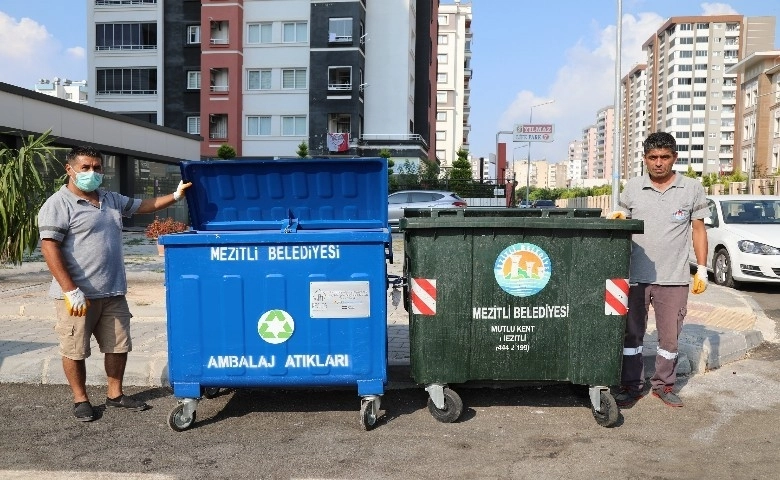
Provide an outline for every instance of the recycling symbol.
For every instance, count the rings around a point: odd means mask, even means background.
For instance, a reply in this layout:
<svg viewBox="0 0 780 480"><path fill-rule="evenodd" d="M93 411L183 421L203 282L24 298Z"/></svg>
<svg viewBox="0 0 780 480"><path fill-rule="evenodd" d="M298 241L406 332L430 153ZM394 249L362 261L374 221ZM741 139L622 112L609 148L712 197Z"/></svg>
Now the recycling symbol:
<svg viewBox="0 0 780 480"><path fill-rule="evenodd" d="M286 312L282 310L270 310L261 316L258 323L258 335L265 341L272 344L279 344L285 342L292 336L295 327L293 318Z"/></svg>

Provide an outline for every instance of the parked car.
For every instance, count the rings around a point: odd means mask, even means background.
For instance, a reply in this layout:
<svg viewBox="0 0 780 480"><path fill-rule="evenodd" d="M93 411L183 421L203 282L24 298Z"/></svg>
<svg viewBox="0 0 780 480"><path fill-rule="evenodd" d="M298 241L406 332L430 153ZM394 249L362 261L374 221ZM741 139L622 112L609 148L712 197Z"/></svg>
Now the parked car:
<svg viewBox="0 0 780 480"><path fill-rule="evenodd" d="M393 193L388 196L388 217L390 228L398 228L400 220L404 215L404 208L436 208L459 207L466 207L467 203L460 197L456 193L448 191L418 190L406 190Z"/></svg>
<svg viewBox="0 0 780 480"><path fill-rule="evenodd" d="M780 197L764 195L711 195L706 197L710 210L710 216L705 219L708 241L707 264L708 270L713 272L715 284L736 288L740 282L769 282L780 283ZM696 263L691 249L691 263Z"/></svg>
<svg viewBox="0 0 780 480"><path fill-rule="evenodd" d="M518 202L518 208L529 208L532 206L533 202L534 201L529 200L527 201L523 199Z"/></svg>
<svg viewBox="0 0 780 480"><path fill-rule="evenodd" d="M531 208L558 208L553 200L549 200L539 199L541 200L536 200L531 204Z"/></svg>

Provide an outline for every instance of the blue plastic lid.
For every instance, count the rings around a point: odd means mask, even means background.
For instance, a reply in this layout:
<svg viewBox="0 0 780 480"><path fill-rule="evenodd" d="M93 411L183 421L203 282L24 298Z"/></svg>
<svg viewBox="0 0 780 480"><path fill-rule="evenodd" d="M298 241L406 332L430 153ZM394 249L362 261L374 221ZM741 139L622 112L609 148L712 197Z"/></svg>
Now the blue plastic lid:
<svg viewBox="0 0 780 480"><path fill-rule="evenodd" d="M387 202L388 181L387 162L382 158L361 158L350 159L324 159L320 158L265 160L181 161L182 178L193 183L192 187L185 189L192 229L197 230L275 230L286 231L346 228L357 229L387 228L388 207Z"/></svg>

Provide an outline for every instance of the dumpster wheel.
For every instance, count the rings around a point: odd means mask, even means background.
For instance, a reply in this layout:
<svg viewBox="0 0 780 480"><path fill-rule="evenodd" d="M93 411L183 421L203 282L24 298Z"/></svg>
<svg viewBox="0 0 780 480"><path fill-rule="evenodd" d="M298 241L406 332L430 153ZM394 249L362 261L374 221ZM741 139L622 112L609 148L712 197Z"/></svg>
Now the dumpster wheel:
<svg viewBox="0 0 780 480"><path fill-rule="evenodd" d="M619 418L619 409L613 396L609 391L600 391L600 411L596 411L596 409L592 407L592 413L598 425L605 427L611 427L615 425Z"/></svg>
<svg viewBox="0 0 780 480"><path fill-rule="evenodd" d="M360 419L361 426L367 431L372 429L375 425L379 416L380 401L380 397L376 396L368 396L361 400Z"/></svg>
<svg viewBox="0 0 780 480"><path fill-rule="evenodd" d="M448 387L444 387L442 391L444 398L444 406L441 410L436 406L433 399L429 397L427 404L430 414L438 421L444 423L451 423L457 420L461 415L463 407L463 403L459 395Z"/></svg>
<svg viewBox="0 0 780 480"><path fill-rule="evenodd" d="M185 405L184 403L180 403L170 412L168 419L168 424L171 429L177 432L180 432L189 429L195 421L196 417L196 413L194 409L189 417L184 413Z"/></svg>
<svg viewBox="0 0 780 480"><path fill-rule="evenodd" d="M212 399L218 396L220 392L220 388L218 387L202 387L201 392L202 392L202 396L207 399Z"/></svg>

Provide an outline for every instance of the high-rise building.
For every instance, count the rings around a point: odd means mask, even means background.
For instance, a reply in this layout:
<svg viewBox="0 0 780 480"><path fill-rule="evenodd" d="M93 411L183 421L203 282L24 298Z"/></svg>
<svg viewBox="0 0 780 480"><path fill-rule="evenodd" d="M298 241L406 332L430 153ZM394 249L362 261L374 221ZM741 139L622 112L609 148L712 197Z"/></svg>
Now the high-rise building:
<svg viewBox="0 0 780 480"><path fill-rule="evenodd" d="M625 179L642 175L644 171L643 152L643 142L647 134L646 118L647 102L647 72L646 65L642 64L634 66L622 80L621 87L622 87L621 132L620 158L621 164L621 178Z"/></svg>
<svg viewBox="0 0 780 480"><path fill-rule="evenodd" d="M596 118L595 154L593 157L593 163L588 165L588 178L595 179L611 179L613 158L614 132L614 108L610 105L597 111Z"/></svg>
<svg viewBox="0 0 780 480"><path fill-rule="evenodd" d="M569 187L577 187L582 185L582 179L584 178L583 157L583 140L575 140L570 142L568 146L567 167L566 178Z"/></svg>
<svg viewBox="0 0 780 480"><path fill-rule="evenodd" d="M201 157L214 157L221 145L230 144L241 157L293 157L304 142L311 156L331 155L374 156L387 148L396 163L417 162L435 157L435 95L438 0L400 0L391 2L291 0L180 1L134 0L89 0L88 64L91 105L203 136Z"/></svg>
<svg viewBox="0 0 780 480"><path fill-rule="evenodd" d="M747 18L740 15L716 15L710 16L673 17L666 21L643 46L647 54L647 132L665 131L675 136L678 146L678 160L674 170L685 172L690 168L700 174L731 172L738 157L733 146L741 144L742 131L737 122L737 90L739 82L736 74L728 74L727 70L752 52L771 49L774 41L774 17Z"/></svg>
<svg viewBox="0 0 780 480"><path fill-rule="evenodd" d="M454 4L443 4L439 7L438 22L436 88L436 155L442 168L449 168L457 157L457 151L461 149L469 150L469 135L471 127L469 122L470 104L470 83L472 78L471 55L472 32L471 28L472 10L470 2L455 0Z"/></svg>

